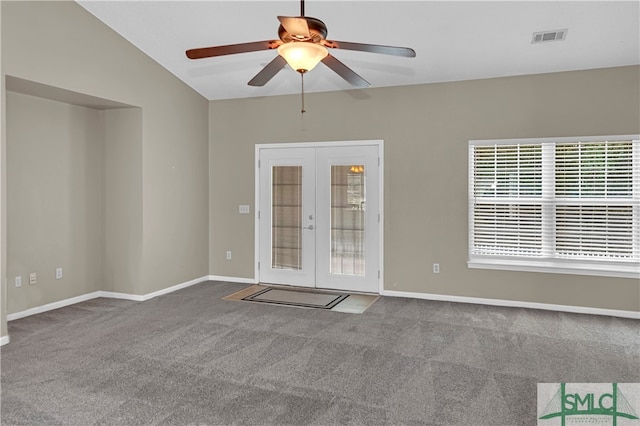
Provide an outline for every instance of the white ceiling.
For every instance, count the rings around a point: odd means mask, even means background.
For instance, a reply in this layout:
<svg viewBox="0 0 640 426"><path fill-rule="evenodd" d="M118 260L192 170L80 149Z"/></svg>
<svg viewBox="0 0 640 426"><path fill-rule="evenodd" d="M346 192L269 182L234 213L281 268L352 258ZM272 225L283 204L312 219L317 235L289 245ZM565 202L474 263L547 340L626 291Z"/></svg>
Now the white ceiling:
<svg viewBox="0 0 640 426"><path fill-rule="evenodd" d="M328 27L328 39L333 40L411 47L417 52L416 59L332 49L332 54L376 87L476 79L640 64L640 1L495 1L343 1L309 0L305 2L305 14L322 20ZM277 39L278 15L299 16L300 1L105 1L77 0L82 6L209 100L255 97L300 93L300 78L292 69L285 68L263 87L251 87L246 83L278 53L271 50L196 60L186 59L185 49ZM320 63L316 68L305 76L305 92L317 92L350 89L350 85ZM531 43L533 32L568 29L566 40L536 44Z"/></svg>

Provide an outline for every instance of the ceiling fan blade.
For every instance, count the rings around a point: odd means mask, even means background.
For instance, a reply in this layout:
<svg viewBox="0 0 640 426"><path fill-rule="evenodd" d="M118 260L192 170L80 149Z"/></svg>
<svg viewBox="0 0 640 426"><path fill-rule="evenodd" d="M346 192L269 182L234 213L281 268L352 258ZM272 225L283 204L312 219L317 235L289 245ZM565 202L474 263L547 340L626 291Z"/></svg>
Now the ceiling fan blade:
<svg viewBox="0 0 640 426"><path fill-rule="evenodd" d="M274 49L278 47L282 43L278 40L268 40L266 41L262 41L246 43L228 45L191 49L186 51L186 56L190 59L197 59L243 53L265 50Z"/></svg>
<svg viewBox="0 0 640 426"><path fill-rule="evenodd" d="M248 85L253 86L263 86L275 76L286 64L286 60L282 56L278 55L269 63L255 76L248 83Z"/></svg>
<svg viewBox="0 0 640 426"><path fill-rule="evenodd" d="M309 27L307 21L304 17L292 17L278 16L278 20L280 21L282 25L289 35L293 36L310 37Z"/></svg>
<svg viewBox="0 0 640 426"><path fill-rule="evenodd" d="M339 75L353 86L357 88L365 88L370 87L370 84L343 63L330 54L328 54L322 61L323 63Z"/></svg>
<svg viewBox="0 0 640 426"><path fill-rule="evenodd" d="M415 57L416 53L413 49L405 47L388 46L368 44L339 41L333 41L327 40L322 43L328 48L332 48L358 51L406 57Z"/></svg>

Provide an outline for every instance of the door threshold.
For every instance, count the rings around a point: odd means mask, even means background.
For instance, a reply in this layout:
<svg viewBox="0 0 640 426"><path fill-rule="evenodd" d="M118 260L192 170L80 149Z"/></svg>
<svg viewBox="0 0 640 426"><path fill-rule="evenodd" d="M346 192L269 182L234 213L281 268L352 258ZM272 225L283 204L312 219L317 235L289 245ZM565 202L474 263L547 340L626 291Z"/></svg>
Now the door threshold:
<svg viewBox="0 0 640 426"><path fill-rule="evenodd" d="M355 294L371 296L378 296L381 294L373 292L355 291L337 289L317 287L308 287L291 285L281 284L277 284L265 283L259 282L257 285L268 287L285 289L293 291L304 291L322 293L332 293L351 294Z"/></svg>

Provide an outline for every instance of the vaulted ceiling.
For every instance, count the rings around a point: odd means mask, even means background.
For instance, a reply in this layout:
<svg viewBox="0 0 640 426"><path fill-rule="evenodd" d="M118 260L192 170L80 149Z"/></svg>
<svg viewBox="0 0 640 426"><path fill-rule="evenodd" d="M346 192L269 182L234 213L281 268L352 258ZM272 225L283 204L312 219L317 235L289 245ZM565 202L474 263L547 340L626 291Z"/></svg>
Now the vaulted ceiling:
<svg viewBox="0 0 640 426"><path fill-rule="evenodd" d="M417 53L416 59L332 49L331 53L376 87L393 86L487 78L640 64L640 2L636 1L358 1L307 0L304 14L321 19L328 27L328 39L366 43L412 47ZM300 76L287 66L263 87L248 86L247 82L275 57L277 51L271 50L190 61L184 54L187 49L211 46L277 39L278 15L297 16L300 11L300 1L106 1L78 0L78 3L191 87L210 100L270 96L300 92ZM351 89L350 85L322 63L305 76L305 92L317 92ZM567 29L565 40L533 44L532 37L534 32Z"/></svg>

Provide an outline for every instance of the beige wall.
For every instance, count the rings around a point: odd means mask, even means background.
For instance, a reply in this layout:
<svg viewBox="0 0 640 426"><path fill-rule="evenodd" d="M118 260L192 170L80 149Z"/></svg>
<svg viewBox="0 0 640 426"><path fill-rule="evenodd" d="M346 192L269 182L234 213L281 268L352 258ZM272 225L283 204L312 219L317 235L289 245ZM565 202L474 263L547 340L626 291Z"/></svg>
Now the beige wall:
<svg viewBox="0 0 640 426"><path fill-rule="evenodd" d="M142 275L141 264L142 254L143 210L142 150L142 110L138 108L100 110L101 135L104 143L103 150L102 166L105 174L103 183L104 233L103 247L104 251L104 272L102 290L140 294L143 290L140 286Z"/></svg>
<svg viewBox="0 0 640 426"><path fill-rule="evenodd" d="M208 104L206 100L114 32L74 2L63 1L25 2L2 1L2 74L54 87L138 107L138 112L102 111L98 113L98 126L102 126L105 144L101 160L105 178L103 189L108 206L103 210L104 226L116 232L103 240L103 289L138 294L145 294L208 275ZM38 306L40 301L30 300L23 306ZM112 123L125 123L126 130L118 129ZM119 250L133 255L125 257L117 254ZM117 163L124 154L123 164Z"/></svg>
<svg viewBox="0 0 640 426"><path fill-rule="evenodd" d="M7 309L6 248L6 149L5 102L6 104L4 69L2 56L0 53L0 338L8 338L6 315ZM3 31L2 26L2 9L0 6L0 46L2 46L2 35Z"/></svg>
<svg viewBox="0 0 640 426"><path fill-rule="evenodd" d="M7 248L8 302L9 314L64 299L93 292L102 289L103 227L103 192L102 141L97 110L7 91ZM63 267L63 279L56 280L54 270ZM17 289L13 283L16 276L22 276L22 286ZM29 285L29 275L37 272L36 285Z"/></svg>
<svg viewBox="0 0 640 426"><path fill-rule="evenodd" d="M261 143L271 143L346 140L383 139L385 144L384 281L386 290L523 301L634 311L640 311L640 287L638 280L467 269L467 171L468 139L483 139L624 134L634 134L640 132L640 66L471 81L307 95L305 118L300 117L298 96L290 96L210 102L210 272L215 275L254 278L254 244L253 215L238 215L238 204L250 204L254 212L254 145ZM441 274L431 274L431 263L440 263ZM233 261L225 260L224 251L234 250Z"/></svg>

